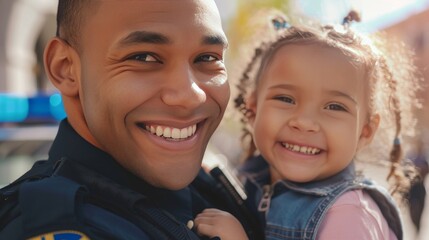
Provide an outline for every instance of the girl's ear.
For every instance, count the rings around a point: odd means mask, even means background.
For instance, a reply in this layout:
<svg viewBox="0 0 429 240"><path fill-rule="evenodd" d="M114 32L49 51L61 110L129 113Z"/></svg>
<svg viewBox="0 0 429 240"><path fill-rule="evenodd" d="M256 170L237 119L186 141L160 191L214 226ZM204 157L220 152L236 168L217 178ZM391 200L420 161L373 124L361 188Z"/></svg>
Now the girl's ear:
<svg viewBox="0 0 429 240"><path fill-rule="evenodd" d="M380 120L380 115L378 114L374 114L367 123L363 126L359 141L358 142L358 150L359 150L371 143L379 126Z"/></svg>
<svg viewBox="0 0 429 240"><path fill-rule="evenodd" d="M45 48L44 57L44 61L46 73L53 84L63 95L70 97L76 97L79 93L79 66L80 62L77 52L67 43L63 40L59 38L52 38Z"/></svg>
<svg viewBox="0 0 429 240"><path fill-rule="evenodd" d="M253 92L247 97L246 102L246 107L248 111L248 113L246 114L248 121L251 126L253 126L256 114L257 106L257 97L255 92Z"/></svg>

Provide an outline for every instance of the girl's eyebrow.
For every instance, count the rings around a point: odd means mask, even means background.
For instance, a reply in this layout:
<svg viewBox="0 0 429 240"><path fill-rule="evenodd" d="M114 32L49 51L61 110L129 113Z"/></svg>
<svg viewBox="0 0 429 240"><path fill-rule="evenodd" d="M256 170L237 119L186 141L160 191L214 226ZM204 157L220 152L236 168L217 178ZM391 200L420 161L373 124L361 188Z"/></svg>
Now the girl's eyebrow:
<svg viewBox="0 0 429 240"><path fill-rule="evenodd" d="M337 90L327 90L326 93L332 96L344 97L344 98L348 99L354 103L357 104L357 102L355 98L344 92ZM279 89L293 90L297 90L298 88L299 87L289 84L284 83L275 85L269 87L269 89Z"/></svg>
<svg viewBox="0 0 429 240"><path fill-rule="evenodd" d="M327 91L329 95L335 96L342 97L346 98L353 102L354 104L358 104L357 103L356 99L351 96L348 94L338 90L329 90Z"/></svg>
<svg viewBox="0 0 429 240"><path fill-rule="evenodd" d="M274 85L269 87L269 89L279 89L277 88L289 90L295 90L299 88L295 86L290 84L284 83L283 83L281 84Z"/></svg>

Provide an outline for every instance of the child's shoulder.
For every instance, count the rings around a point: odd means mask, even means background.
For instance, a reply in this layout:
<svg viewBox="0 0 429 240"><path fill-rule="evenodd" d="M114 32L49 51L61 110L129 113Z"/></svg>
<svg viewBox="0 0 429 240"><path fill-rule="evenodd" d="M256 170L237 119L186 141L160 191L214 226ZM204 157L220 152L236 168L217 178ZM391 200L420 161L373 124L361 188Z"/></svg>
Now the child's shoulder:
<svg viewBox="0 0 429 240"><path fill-rule="evenodd" d="M360 188L356 190L348 191L339 197L328 211L326 216L324 219L319 232L319 236L331 236L331 234L343 234L347 235L351 233L358 233L363 234L360 239L365 239L369 236L380 236L376 239L396 239L381 211L377 204L371 196ZM324 240L329 238L320 238ZM338 229L342 229L339 233Z"/></svg>
<svg viewBox="0 0 429 240"><path fill-rule="evenodd" d="M361 208L362 207L372 206L374 203L376 207L377 205L373 199L366 193L360 189L349 191L348 191L343 194L343 195L339 196L337 200L332 207L333 208L337 207L354 206Z"/></svg>
<svg viewBox="0 0 429 240"><path fill-rule="evenodd" d="M364 218L380 219L383 218L383 215L375 200L366 192L360 189L348 191L340 196L334 203L330 209L328 213L331 212L339 211L347 213L354 213L350 216L354 217L356 216L355 214Z"/></svg>

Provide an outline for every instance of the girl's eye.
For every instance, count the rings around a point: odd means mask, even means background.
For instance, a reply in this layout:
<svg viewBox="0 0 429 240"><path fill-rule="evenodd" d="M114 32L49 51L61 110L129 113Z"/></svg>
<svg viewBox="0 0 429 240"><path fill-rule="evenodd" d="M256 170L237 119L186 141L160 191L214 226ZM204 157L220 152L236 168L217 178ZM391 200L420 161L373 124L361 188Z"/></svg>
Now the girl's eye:
<svg viewBox="0 0 429 240"><path fill-rule="evenodd" d="M151 54L149 53L141 53L139 54L135 54L128 58L130 60L132 60L144 62L161 62L158 59Z"/></svg>
<svg viewBox="0 0 429 240"><path fill-rule="evenodd" d="M212 55L208 55L208 54L206 55L202 55L196 58L195 62L212 62L217 61L220 59Z"/></svg>
<svg viewBox="0 0 429 240"><path fill-rule="evenodd" d="M347 112L346 106L345 108L343 105L336 103L332 103L330 104L329 104L324 108L328 110L338 111L342 111Z"/></svg>
<svg viewBox="0 0 429 240"><path fill-rule="evenodd" d="M293 98L286 96L278 96L274 98L274 99L284 102L292 104L295 104L295 100Z"/></svg>

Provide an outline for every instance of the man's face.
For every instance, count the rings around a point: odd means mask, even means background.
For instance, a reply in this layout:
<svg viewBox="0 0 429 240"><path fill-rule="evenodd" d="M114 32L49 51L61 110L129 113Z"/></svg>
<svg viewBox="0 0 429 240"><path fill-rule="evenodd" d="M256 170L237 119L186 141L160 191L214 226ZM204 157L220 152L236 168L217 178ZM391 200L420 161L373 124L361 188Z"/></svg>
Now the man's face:
<svg viewBox="0 0 429 240"><path fill-rule="evenodd" d="M209 139L221 120L230 95L226 71L223 60L226 40L215 4L212 0L156 0L118 1L102 1L99 7L88 17L83 26L80 43L80 81L79 98L86 124L81 125L77 130L82 136L88 134L90 142L110 154L123 166L131 172L155 186L171 189L181 189L193 180L200 168L202 158Z"/></svg>

